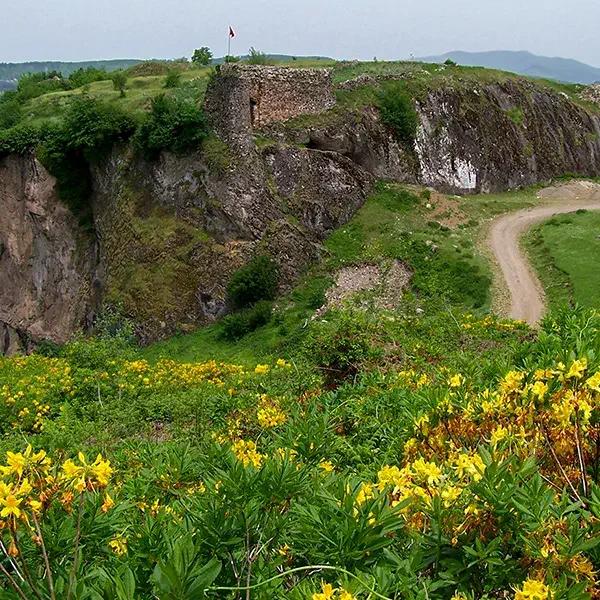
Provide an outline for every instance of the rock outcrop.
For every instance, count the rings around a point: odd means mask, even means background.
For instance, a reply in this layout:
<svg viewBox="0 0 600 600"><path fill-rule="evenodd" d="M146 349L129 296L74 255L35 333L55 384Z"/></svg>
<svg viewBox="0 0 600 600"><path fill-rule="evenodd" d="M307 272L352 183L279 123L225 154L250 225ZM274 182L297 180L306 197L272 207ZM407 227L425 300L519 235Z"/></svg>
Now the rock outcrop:
<svg viewBox="0 0 600 600"><path fill-rule="evenodd" d="M44 338L61 344L90 323L98 306L107 302L120 304L136 325L141 340L149 341L210 322L226 312L226 285L232 273L258 253L268 252L278 261L282 272L282 290L288 289L306 267L322 253L321 241L334 229L346 223L363 204L377 179L426 184L441 190L460 193L498 191L543 181L568 172L600 176L600 116L563 95L525 80L510 79L493 84L463 82L434 89L420 96L416 106L420 124L414 149L399 143L373 107L328 110L333 104L330 73L230 68L211 81L207 96L207 112L216 135L213 141L223 156L216 162L206 151L183 157L164 154L155 162L142 161L129 147L115 148L110 157L92 168L93 229L84 230L58 197L54 180L33 156L10 157L0 160L0 353L26 350ZM281 122L306 110L313 117ZM315 81L312 100L310 87L293 87L299 82ZM349 93L370 80L346 86ZM270 75L261 86L260 74Z"/></svg>
<svg viewBox="0 0 600 600"><path fill-rule="evenodd" d="M96 300L93 283L95 256L93 240L80 227L77 220L58 199L55 181L33 156L19 157L13 156L0 159L0 354L30 349L33 344L45 340L62 344L88 322Z"/></svg>
<svg viewBox="0 0 600 600"><path fill-rule="evenodd" d="M571 101L563 94L554 92L526 80L509 80L502 83L483 85L468 89L463 87L432 90L417 106L421 123L417 134L416 150L419 159L420 181L442 191L461 193L500 191L533 184L569 173L590 176L600 175L600 115L590 112Z"/></svg>

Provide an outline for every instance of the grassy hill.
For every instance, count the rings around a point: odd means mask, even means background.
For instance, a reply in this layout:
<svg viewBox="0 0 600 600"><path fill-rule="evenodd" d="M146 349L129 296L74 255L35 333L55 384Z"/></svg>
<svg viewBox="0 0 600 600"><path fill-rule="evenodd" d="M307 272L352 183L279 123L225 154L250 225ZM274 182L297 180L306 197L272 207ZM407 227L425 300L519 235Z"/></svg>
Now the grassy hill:
<svg viewBox="0 0 600 600"><path fill-rule="evenodd" d="M421 60L428 62L443 63L447 60L451 60L461 65L478 66L508 71L531 77L535 77L573 83L588 84L600 81L600 69L572 59L538 56L529 52L519 51L503 51L473 52L453 51L442 55L426 57Z"/></svg>
<svg viewBox="0 0 600 600"><path fill-rule="evenodd" d="M533 202L534 191L458 200L431 196L423 190L382 183L362 211L327 240L329 255L288 297L279 300L272 322L240 342L224 342L217 327L140 351L131 344L126 323L104 317L95 337L26 357L0 358L0 447L8 452L0 473L0 502L4 524L0 537L13 561L3 561L4 574L27 568L28 579L0 578L0 588L10 599L11 585L25 596L66 597L75 586L79 596L95 598L228 598L342 600L425 598L437 600L487 598L590 599L596 588L594 571L600 567L600 502L597 447L600 389L600 317L580 310L555 313L536 334L525 326L486 315L488 268L476 251L477 238L488 216ZM377 285L312 318L340 267L385 264L399 258L412 270L411 282L396 307L379 305Z"/></svg>

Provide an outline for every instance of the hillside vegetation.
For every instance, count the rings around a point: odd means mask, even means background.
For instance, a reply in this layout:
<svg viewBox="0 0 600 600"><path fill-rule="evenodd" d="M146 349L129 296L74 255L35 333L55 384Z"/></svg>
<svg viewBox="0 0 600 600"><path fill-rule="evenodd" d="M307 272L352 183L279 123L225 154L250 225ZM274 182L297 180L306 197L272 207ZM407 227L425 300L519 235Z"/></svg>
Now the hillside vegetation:
<svg viewBox="0 0 600 600"><path fill-rule="evenodd" d="M490 272L474 250L481 226L490 215L534 202L534 192L451 200L414 188L382 183L358 215L326 241L329 254L289 296L277 301L271 321L237 342L223 340L219 325L141 351L132 345L131 326L116 312L106 313L97 324L95 337L58 348L48 345L30 357L0 358L0 448L6 452L0 483L3 597L138 599L256 598L327 599L409 598L450 600L505 597L526 600L591 598L597 593L596 571L600 566L600 465L598 457L600 405L600 315L579 309L557 313L544 321L540 332L486 315ZM380 303L381 290L374 286L313 318L339 268L369 264L384 267L399 259L413 276L401 302L393 308Z"/></svg>

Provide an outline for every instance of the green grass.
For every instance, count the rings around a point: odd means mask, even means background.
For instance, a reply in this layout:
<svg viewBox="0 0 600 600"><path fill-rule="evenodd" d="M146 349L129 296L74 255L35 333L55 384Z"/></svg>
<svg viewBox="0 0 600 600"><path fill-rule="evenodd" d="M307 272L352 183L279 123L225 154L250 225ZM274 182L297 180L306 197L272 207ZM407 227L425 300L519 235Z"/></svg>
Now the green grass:
<svg viewBox="0 0 600 600"><path fill-rule="evenodd" d="M143 356L152 361L165 357L188 361L201 361L213 358L249 364L286 354L302 340L309 322L335 272L343 266L367 262L384 263L392 258L406 261L415 273L412 290L406 303L432 303L432 310L439 310L438 302L451 289L454 295L446 303L467 310L477 308L484 313L489 308L491 271L487 258L479 252L479 241L489 219L508 210L515 210L534 204L536 188L507 193L456 198L457 206L464 215L464 224L451 230L432 223L431 210L427 206L429 201L419 188L382 183L350 222L333 233L325 243L328 254L324 260L310 269L290 294L278 300L272 322L234 343L219 338L220 326L216 324L151 345L142 351Z"/></svg>
<svg viewBox="0 0 600 600"><path fill-rule="evenodd" d="M567 303L578 303L586 307L600 308L600 280L597 267L600 262L600 216L597 212L579 211L577 213L557 216L537 227L527 234L524 243L545 289L550 308L556 308Z"/></svg>

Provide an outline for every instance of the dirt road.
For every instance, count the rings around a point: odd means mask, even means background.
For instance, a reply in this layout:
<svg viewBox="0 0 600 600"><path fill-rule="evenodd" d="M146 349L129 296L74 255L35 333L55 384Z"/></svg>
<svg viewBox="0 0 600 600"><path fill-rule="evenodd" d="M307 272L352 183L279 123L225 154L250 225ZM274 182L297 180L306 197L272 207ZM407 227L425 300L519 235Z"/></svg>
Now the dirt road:
<svg viewBox="0 0 600 600"><path fill-rule="evenodd" d="M489 244L499 268L498 277L504 281L498 281L495 288L509 293L504 312L513 319L523 320L532 325L536 324L542 317L545 311L544 294L540 283L520 245L520 239L525 232L533 226L558 214L573 212L581 209L600 210L600 185L589 182L579 181L544 189L538 194L541 204L531 208L504 215L493 222L489 233Z"/></svg>

